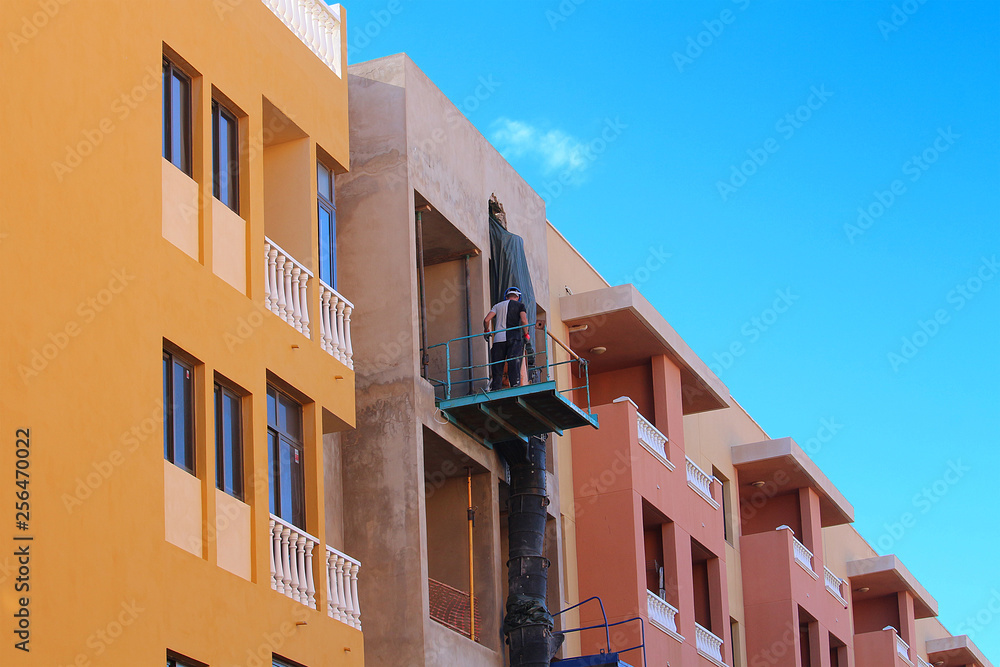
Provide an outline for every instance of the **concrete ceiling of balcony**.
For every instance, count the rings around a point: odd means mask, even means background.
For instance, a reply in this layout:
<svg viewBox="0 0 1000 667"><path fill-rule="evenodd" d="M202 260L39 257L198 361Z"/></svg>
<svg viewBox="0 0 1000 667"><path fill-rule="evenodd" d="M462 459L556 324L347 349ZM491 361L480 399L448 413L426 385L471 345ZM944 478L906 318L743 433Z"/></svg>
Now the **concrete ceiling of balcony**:
<svg viewBox="0 0 1000 667"><path fill-rule="evenodd" d="M752 443L732 446L732 459L739 476L740 502L751 502L755 494L779 495L801 488L813 488L820 497L821 522L824 527L854 522L854 508L820 469L792 439L787 437ZM766 484L759 489L751 484L762 481ZM777 485L772 493L769 484Z"/></svg>
<svg viewBox="0 0 1000 667"><path fill-rule="evenodd" d="M571 327L586 325L586 329L571 333L569 343L573 350L590 363L590 373L596 373L645 364L654 356L665 355L680 368L682 387L682 404L684 415L729 407L730 399L728 389L690 348L654 307L631 284L627 284L560 297L560 307L563 321ZM606 348L605 352L598 355L589 351L601 347Z"/></svg>
<svg viewBox="0 0 1000 667"><path fill-rule="evenodd" d="M972 664L978 667L993 667L989 661L967 635L956 636L929 640L925 643L930 664L942 667L964 667Z"/></svg>
<svg viewBox="0 0 1000 667"><path fill-rule="evenodd" d="M423 196L418 192L414 190L414 200L415 208L419 209L423 206L431 206L431 211L422 211L422 223L424 262L426 266L462 259L467 255L475 256L479 254L480 249L460 231ZM483 211L483 225L488 219L488 211L485 201Z"/></svg>
<svg viewBox="0 0 1000 667"><path fill-rule="evenodd" d="M264 146L268 147L294 140L308 138L307 134L276 106L267 99L263 97L263 136Z"/></svg>
<svg viewBox="0 0 1000 667"><path fill-rule="evenodd" d="M847 561L847 573L852 591L853 601L862 601L873 598L909 591L914 599L915 618L926 618L938 615L938 603L905 567L894 554L884 556ZM869 589L863 592L858 589Z"/></svg>

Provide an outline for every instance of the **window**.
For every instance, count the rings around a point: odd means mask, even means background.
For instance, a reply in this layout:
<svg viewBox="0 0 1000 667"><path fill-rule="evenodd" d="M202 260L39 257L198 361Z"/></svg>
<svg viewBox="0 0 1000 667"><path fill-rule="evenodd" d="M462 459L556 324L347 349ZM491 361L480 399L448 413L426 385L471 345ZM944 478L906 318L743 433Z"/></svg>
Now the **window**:
<svg viewBox="0 0 1000 667"><path fill-rule="evenodd" d="M240 500L244 500L243 485L243 458L241 397L232 390L216 382L215 387L216 464L217 488Z"/></svg>
<svg viewBox="0 0 1000 667"><path fill-rule="evenodd" d="M191 660L181 657L176 657L172 652L167 654L166 663L166 667L204 667L202 663Z"/></svg>
<svg viewBox="0 0 1000 667"><path fill-rule="evenodd" d="M163 157L168 160L189 176L192 176L192 142L191 123L192 115L191 92L191 79L167 59L163 59L163 136L162 141Z"/></svg>
<svg viewBox="0 0 1000 667"><path fill-rule="evenodd" d="M234 212L239 212L239 147L238 124L235 115L218 102L213 100L212 105L213 151L213 195Z"/></svg>
<svg viewBox="0 0 1000 667"><path fill-rule="evenodd" d="M320 279L328 285L336 290L336 215L334 181L333 171L327 168L324 164L317 162L317 177L319 236L319 251Z"/></svg>
<svg viewBox="0 0 1000 667"><path fill-rule="evenodd" d="M267 393L268 415L268 442L270 497L270 512L283 520L301 528L305 527L304 496L304 459L302 439L302 407L290 397L270 385Z"/></svg>
<svg viewBox="0 0 1000 667"><path fill-rule="evenodd" d="M174 464L195 475L194 448L194 419L193 406L194 394L192 365L179 358L171 352L163 351L164 450L164 458Z"/></svg>

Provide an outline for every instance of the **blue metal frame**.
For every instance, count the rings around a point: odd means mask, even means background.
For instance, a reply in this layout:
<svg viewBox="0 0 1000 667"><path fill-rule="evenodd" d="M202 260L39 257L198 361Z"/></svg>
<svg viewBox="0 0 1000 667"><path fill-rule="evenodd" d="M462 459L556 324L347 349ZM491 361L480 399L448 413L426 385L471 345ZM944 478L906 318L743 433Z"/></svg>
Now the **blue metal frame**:
<svg viewBox="0 0 1000 667"><path fill-rule="evenodd" d="M644 620L639 616L613 623L608 623L607 615L602 601L597 595L583 601L552 614L553 618L587 603L596 600L600 606L604 622L598 625L569 629L559 631L564 634L602 628L605 630L606 642L606 651L602 650L602 654L612 654L610 639L610 627L626 624L638 620L640 625L640 637L641 641L639 645L613 652L619 654L641 649L643 666L647 666L645 648Z"/></svg>
<svg viewBox="0 0 1000 667"><path fill-rule="evenodd" d="M542 357L545 361L545 365L536 368L545 370L547 380L554 382L553 369L559 366L577 364L584 381L583 385L560 390L556 386L556 391L561 394L569 394L583 389L586 393L586 412L589 416L592 410L589 383L589 369L587 360L580 357L565 345L552 336L543 323L541 340L545 341L544 348L535 352L535 358ZM444 379L426 378L430 383L444 388L444 398L439 400L452 401L453 385L452 374L461 371L473 371L478 368L489 368L497 364L504 364L505 360L483 364L473 364L453 367L451 361L451 344L477 338L483 335L487 337L501 332L514 331L526 328L538 328L533 323L494 331L488 334L475 334L455 338L448 341L428 346L424 352L440 347L445 347L446 375ZM553 354L549 352L550 340L564 348L571 357L568 361L552 362ZM470 387L476 382L491 379L488 370L486 375L462 380L456 384L468 383ZM507 390L500 389L487 392L492 396L498 392ZM471 390L469 395L476 395Z"/></svg>

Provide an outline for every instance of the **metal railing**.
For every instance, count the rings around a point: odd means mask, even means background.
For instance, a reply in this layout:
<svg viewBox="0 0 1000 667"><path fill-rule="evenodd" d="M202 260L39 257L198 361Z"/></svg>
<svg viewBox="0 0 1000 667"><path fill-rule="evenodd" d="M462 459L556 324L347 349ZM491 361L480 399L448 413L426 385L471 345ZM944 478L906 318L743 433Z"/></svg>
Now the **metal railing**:
<svg viewBox="0 0 1000 667"><path fill-rule="evenodd" d="M556 390L561 394L571 394L578 391L585 392L587 413L591 413L588 361L575 353L572 349L549 332L545 324L530 324L490 332L485 334L473 334L452 339L448 341L427 346L426 352L440 348L444 348L445 362L445 378L425 377L428 381L444 390L444 400L459 397L455 395L455 386L468 385L468 392L459 396L469 395L480 392L474 389L476 383L491 380L491 371L494 366L504 364L508 360L489 361L484 364L475 364L470 360L467 365L452 365L452 344L468 341L484 336L489 341L497 333L521 330L525 328L543 331L539 339L544 341L544 345L530 354L526 353L522 359L526 364L530 356L535 364L529 368L529 384L534 384L538 381L556 381L555 368L568 365L571 369L576 365L577 376L584 381L581 385ZM568 359L556 362L555 347L561 348L568 354ZM469 374L467 378L454 379L456 373ZM540 379L535 382L530 376L536 371ZM477 375L478 369L487 369L485 375ZM488 391L497 391L501 387L491 387ZM582 405L573 400L574 404Z"/></svg>
<svg viewBox="0 0 1000 667"><path fill-rule="evenodd" d="M647 665L645 645L644 623L642 617L635 617L609 624L603 603L599 596L594 596L552 614L554 618L592 601L597 601L600 607L603 620L603 624L570 629L560 630L561 633L566 634L591 630L603 629L605 633L606 648L604 652L611 653L610 628L638 621L640 626L640 644L624 649L613 651L618 654L639 650L642 652L643 665Z"/></svg>

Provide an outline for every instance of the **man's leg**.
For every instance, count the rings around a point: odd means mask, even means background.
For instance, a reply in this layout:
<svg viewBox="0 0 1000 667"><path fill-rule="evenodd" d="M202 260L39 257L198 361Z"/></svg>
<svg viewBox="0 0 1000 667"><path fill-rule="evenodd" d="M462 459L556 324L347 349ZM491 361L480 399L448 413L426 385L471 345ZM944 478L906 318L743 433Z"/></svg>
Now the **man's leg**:
<svg viewBox="0 0 1000 667"><path fill-rule="evenodd" d="M521 378L520 373L521 361L523 353L524 345L523 339L507 342L506 359L507 357L507 372L509 381L511 387L519 386Z"/></svg>
<svg viewBox="0 0 1000 667"><path fill-rule="evenodd" d="M503 388L504 362L505 361L508 342L494 342L491 348L490 355L491 366L490 367L490 374L492 379L490 390L495 391Z"/></svg>

